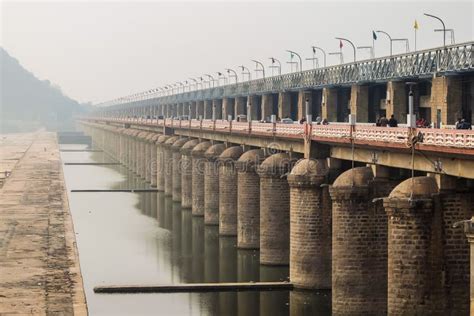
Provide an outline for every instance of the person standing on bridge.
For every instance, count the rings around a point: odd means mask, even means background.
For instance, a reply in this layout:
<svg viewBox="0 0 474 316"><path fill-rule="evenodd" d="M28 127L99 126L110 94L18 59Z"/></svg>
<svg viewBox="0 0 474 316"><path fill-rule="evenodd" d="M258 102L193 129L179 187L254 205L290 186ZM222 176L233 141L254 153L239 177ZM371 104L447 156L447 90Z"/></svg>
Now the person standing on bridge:
<svg viewBox="0 0 474 316"><path fill-rule="evenodd" d="M387 127L387 126L389 122L387 118L386 118L384 114L380 119L380 123L379 121L381 127Z"/></svg>
<svg viewBox="0 0 474 316"><path fill-rule="evenodd" d="M392 114L389 121L388 120L388 125L391 127L398 127L398 122L394 117L394 115Z"/></svg>

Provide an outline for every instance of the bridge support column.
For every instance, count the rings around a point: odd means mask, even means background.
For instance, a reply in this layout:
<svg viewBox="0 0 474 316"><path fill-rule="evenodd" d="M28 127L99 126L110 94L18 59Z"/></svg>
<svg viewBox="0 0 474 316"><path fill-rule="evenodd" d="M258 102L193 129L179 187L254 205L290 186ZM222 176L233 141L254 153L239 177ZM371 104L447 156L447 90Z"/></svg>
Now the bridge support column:
<svg viewBox="0 0 474 316"><path fill-rule="evenodd" d="M213 111L214 115L214 118L217 120L222 120L222 99L214 99L212 102Z"/></svg>
<svg viewBox="0 0 474 316"><path fill-rule="evenodd" d="M287 118L291 118L291 94L288 92L280 92L278 96L278 115L280 119Z"/></svg>
<svg viewBox="0 0 474 316"><path fill-rule="evenodd" d="M145 179L145 175L146 157L146 148L145 139L148 134L147 132L141 132L138 136L137 141L138 139L137 145L138 143L137 162L138 166L137 169L137 173L141 178Z"/></svg>
<svg viewBox="0 0 474 316"><path fill-rule="evenodd" d="M172 200L175 202L181 202L181 192L182 188L181 177L182 176L181 171L181 165L182 161L181 149L184 144L188 142L189 138L181 138L176 141L173 144L170 148L172 152Z"/></svg>
<svg viewBox="0 0 474 316"><path fill-rule="evenodd" d="M246 98L244 97L236 97L235 100L235 107L234 105L235 113L235 117L236 119L238 115L245 115L246 113Z"/></svg>
<svg viewBox="0 0 474 316"><path fill-rule="evenodd" d="M451 76L449 77L444 76L432 78L432 81L430 103L431 107L431 122L437 122L437 112L440 111L442 124L455 124L458 118L463 118L462 107L462 78ZM470 119L469 117L465 117L465 119Z"/></svg>
<svg viewBox="0 0 474 316"><path fill-rule="evenodd" d="M204 216L204 175L206 160L204 157L204 154L209 147L211 146L211 142L207 141L204 141L195 146L191 152L192 158L192 214L195 216Z"/></svg>
<svg viewBox="0 0 474 316"><path fill-rule="evenodd" d="M265 159L258 169L258 173L260 177L260 263L268 265L288 265L289 261L289 230L290 222L289 213L290 209L289 200L289 186L287 180L281 176L289 172L294 162L287 153L277 153Z"/></svg>
<svg viewBox="0 0 474 316"><path fill-rule="evenodd" d="M183 103L183 115L188 116L189 119L190 117L190 106L191 102L185 102L187 103Z"/></svg>
<svg viewBox="0 0 474 316"><path fill-rule="evenodd" d="M248 96L248 102L247 115L250 115L250 119L253 120L259 120L258 113L259 112L258 109L261 105L260 104L260 100L258 96L256 95L252 95Z"/></svg>
<svg viewBox="0 0 474 316"><path fill-rule="evenodd" d="M160 192L165 190L165 162L164 145L166 141L171 137L166 135L165 135L161 135L158 139L156 143L157 145L157 163L156 161L157 169L157 188Z"/></svg>
<svg viewBox="0 0 474 316"><path fill-rule="evenodd" d="M474 215L473 204L474 206L474 193L464 181L466 179L460 179L442 174L433 175L437 182L440 194L439 198L443 225L443 231L442 235L444 240L444 266L443 270L445 274L444 280L446 304L446 313L450 312L454 315L465 315L469 314L469 281L466 277L470 272L469 245L461 225L458 227L452 227L455 223L472 218Z"/></svg>
<svg viewBox="0 0 474 316"><path fill-rule="evenodd" d="M196 145L198 145L199 141L198 139L190 140L183 145L181 149L181 195L181 205L183 209L192 208L192 161L191 152Z"/></svg>
<svg viewBox="0 0 474 316"><path fill-rule="evenodd" d="M333 232L332 247L332 314L337 315L368 315L385 314L387 301L386 272L387 261L386 256L386 219L383 209L378 209L372 204L370 183L373 179L373 173L370 167L359 167L343 172L335 181L330 190L332 201L332 228Z"/></svg>
<svg viewBox="0 0 474 316"><path fill-rule="evenodd" d="M213 107L212 100L205 100L204 103L204 113L203 118L206 119L212 119Z"/></svg>
<svg viewBox="0 0 474 316"><path fill-rule="evenodd" d="M406 90L407 88L405 82L397 82L391 81L387 83L387 98L386 115L388 119L393 114L399 123L406 123L407 109L407 94Z"/></svg>
<svg viewBox="0 0 474 316"><path fill-rule="evenodd" d="M366 123L369 119L368 111L369 95L369 87L366 85L352 85L351 89L350 110L351 114L355 114L356 116L357 122L361 122Z"/></svg>
<svg viewBox="0 0 474 316"><path fill-rule="evenodd" d="M430 177L417 177L404 181L396 187L384 201L388 219L388 315L443 315L443 308L442 281L443 283L441 220L439 212L434 206L433 195L438 194L438 188L435 180Z"/></svg>
<svg viewBox="0 0 474 316"><path fill-rule="evenodd" d="M197 117L197 103L196 101L192 101L188 103L189 107L188 113L189 111L189 118L192 119L196 119Z"/></svg>
<svg viewBox="0 0 474 316"><path fill-rule="evenodd" d="M223 120L227 120L229 115L233 117L231 118L234 118L234 99L230 98L225 98L223 99L222 112L222 118Z"/></svg>
<svg viewBox="0 0 474 316"><path fill-rule="evenodd" d="M204 101L196 101L196 119L199 119L200 117L204 118Z"/></svg>
<svg viewBox="0 0 474 316"><path fill-rule="evenodd" d="M156 188L157 186L157 147L156 143L160 136L159 134L155 134L151 140L150 141L151 161L151 176L150 174L151 180L151 186Z"/></svg>
<svg viewBox="0 0 474 316"><path fill-rule="evenodd" d="M305 90L300 90L298 93L297 117L298 121L299 120L303 118L306 118L306 100L308 100L308 104L310 108L310 112L308 113L311 113L312 99L312 95L311 91Z"/></svg>
<svg viewBox="0 0 474 316"><path fill-rule="evenodd" d="M273 94L269 93L270 94L266 94L262 95L262 102L261 107L262 119L269 121L270 121L272 113L273 115Z"/></svg>
<svg viewBox="0 0 474 316"><path fill-rule="evenodd" d="M147 183L151 183L151 177L152 157L152 147L150 142L154 135L154 133L148 133L148 136L144 139L145 155L144 178Z"/></svg>
<svg viewBox="0 0 474 316"><path fill-rule="evenodd" d="M338 96L337 89L335 88L328 88L324 87L322 93L322 100L321 104L322 110L322 119L326 118L329 122L333 122L337 121L337 102Z"/></svg>
<svg viewBox="0 0 474 316"><path fill-rule="evenodd" d="M181 116L184 115L184 103L178 103L177 106L177 116Z"/></svg>
<svg viewBox="0 0 474 316"><path fill-rule="evenodd" d="M235 162L242 155L243 151L241 146L235 146L225 149L219 157L219 214L218 212L219 220L219 234L223 236L237 236L237 194L238 187L237 172L235 168Z"/></svg>
<svg viewBox="0 0 474 316"><path fill-rule="evenodd" d="M290 189L290 279L296 288L321 289L331 289L331 205L329 197L324 195L324 189L320 187L326 180L328 172L326 160L305 159L299 161L292 170L288 178Z"/></svg>
<svg viewBox="0 0 474 316"><path fill-rule="evenodd" d="M237 205L237 247L245 249L258 249L260 246L260 178L256 170L265 157L264 151L260 149L254 149L246 152L240 157L236 164L236 168L238 172Z"/></svg>
<svg viewBox="0 0 474 316"><path fill-rule="evenodd" d="M225 150L225 144L215 144L208 148L205 154L206 159L204 177L204 219L205 225L219 225L219 171L217 159L221 153Z"/></svg>
<svg viewBox="0 0 474 316"><path fill-rule="evenodd" d="M164 157L164 175L165 173L164 182L164 188L165 196L172 196L172 192L173 186L172 188L173 176L173 160L171 146L180 138L177 136L171 136L164 144L164 149L163 147Z"/></svg>

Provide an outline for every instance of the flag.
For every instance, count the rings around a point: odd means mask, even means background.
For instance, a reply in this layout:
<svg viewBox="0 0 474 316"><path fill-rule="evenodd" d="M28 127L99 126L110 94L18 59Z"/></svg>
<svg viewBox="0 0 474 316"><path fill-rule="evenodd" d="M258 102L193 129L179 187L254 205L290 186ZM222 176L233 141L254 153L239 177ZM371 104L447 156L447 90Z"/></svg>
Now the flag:
<svg viewBox="0 0 474 316"><path fill-rule="evenodd" d="M372 33L374 41L375 40L377 40L377 36L374 30Z"/></svg>
<svg viewBox="0 0 474 316"><path fill-rule="evenodd" d="M342 40L340 40L340 43L339 46L341 50L343 46Z"/></svg>
<svg viewBox="0 0 474 316"><path fill-rule="evenodd" d="M416 19L414 22L414 29L417 30L419 29L419 25Z"/></svg>

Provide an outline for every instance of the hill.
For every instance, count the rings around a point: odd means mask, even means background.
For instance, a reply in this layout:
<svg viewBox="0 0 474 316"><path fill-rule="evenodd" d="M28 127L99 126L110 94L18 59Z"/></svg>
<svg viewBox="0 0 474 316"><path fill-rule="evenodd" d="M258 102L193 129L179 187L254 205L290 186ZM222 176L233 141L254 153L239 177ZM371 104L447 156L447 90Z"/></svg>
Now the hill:
<svg viewBox="0 0 474 316"><path fill-rule="evenodd" d="M64 95L58 86L53 85L47 80L40 80L27 70L14 58L9 55L4 49L0 47L0 133L28 131L35 130L41 127L54 131L59 130L74 130L73 116L85 112L85 107L74 100Z"/></svg>

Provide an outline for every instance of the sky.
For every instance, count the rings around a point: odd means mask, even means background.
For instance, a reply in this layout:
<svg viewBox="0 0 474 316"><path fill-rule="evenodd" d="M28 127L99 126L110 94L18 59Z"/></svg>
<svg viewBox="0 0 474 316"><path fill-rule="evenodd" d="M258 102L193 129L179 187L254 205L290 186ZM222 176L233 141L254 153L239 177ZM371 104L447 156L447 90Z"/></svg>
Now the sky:
<svg viewBox="0 0 474 316"><path fill-rule="evenodd" d="M372 45L372 30L384 30L394 38L409 38L410 50L414 49L414 21L418 20L417 49L442 46L442 34L432 31L442 26L439 21L423 16L424 11L442 17L448 28L454 28L456 43L472 41L474 30L474 6L472 1L346 1L251 1L188 1L184 2L138 1L0 1L1 31L0 46L40 79L47 79L59 86L65 94L81 102L97 103L208 74L214 75L228 68L236 69L242 81L238 66L244 65L254 71L255 65L250 59L260 60L266 67L271 65L269 57L275 57L283 63L282 72L290 72L290 54L284 50L294 50L304 59L313 57L311 46L320 46L328 52L339 52L339 42L335 36L348 38L358 46ZM375 56L386 56L389 52L389 40L380 33L375 43ZM346 62L352 61L353 55L352 47L345 42L342 51ZM394 43L394 54L404 52L405 46L401 43ZM369 58L368 51L359 49L357 60ZM328 56L327 65L340 63L337 56ZM303 69L312 69L312 61L303 60ZM318 54L321 66L323 56ZM268 77L272 69L266 68Z"/></svg>

